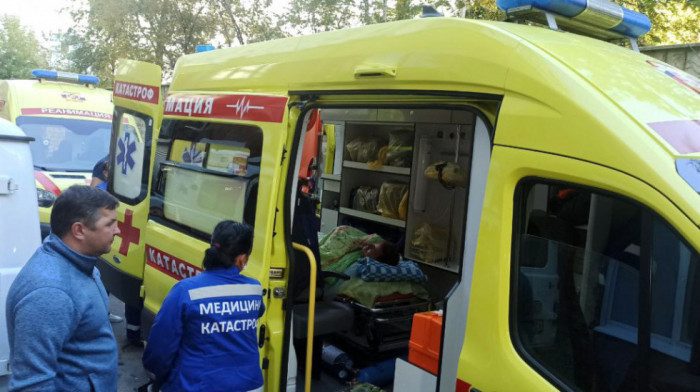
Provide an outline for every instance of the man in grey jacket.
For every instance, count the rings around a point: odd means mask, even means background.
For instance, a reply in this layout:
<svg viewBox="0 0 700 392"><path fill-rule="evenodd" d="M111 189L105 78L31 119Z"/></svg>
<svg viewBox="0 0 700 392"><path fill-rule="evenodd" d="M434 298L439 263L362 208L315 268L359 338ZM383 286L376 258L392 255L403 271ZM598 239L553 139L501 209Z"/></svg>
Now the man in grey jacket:
<svg viewBox="0 0 700 392"><path fill-rule="evenodd" d="M9 391L106 391L113 392L117 390L117 346L108 316L108 298L95 265L98 256L109 252L115 235L119 234L116 216L117 200L107 192L86 186L73 186L58 197L51 213L51 233L19 273L9 290L6 306L7 325L11 351Z"/></svg>

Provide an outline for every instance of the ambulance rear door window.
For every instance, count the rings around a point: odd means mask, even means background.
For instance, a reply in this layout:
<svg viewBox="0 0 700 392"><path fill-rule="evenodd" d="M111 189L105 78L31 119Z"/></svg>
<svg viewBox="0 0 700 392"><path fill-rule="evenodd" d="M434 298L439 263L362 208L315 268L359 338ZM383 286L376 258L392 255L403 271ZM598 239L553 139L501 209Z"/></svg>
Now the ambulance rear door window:
<svg viewBox="0 0 700 392"><path fill-rule="evenodd" d="M223 123L173 120L164 120L156 151L151 202L151 218L182 231L207 238L217 223L226 219L230 219L254 225L263 138L261 129L253 126Z"/></svg>
<svg viewBox="0 0 700 392"><path fill-rule="evenodd" d="M153 125L152 117L136 112L118 107L114 111L119 119L113 123L119 127L112 131L112 155L110 161L113 168L110 172L114 174L111 183L111 192L121 200L129 204L135 204L141 202L147 196L150 149L150 141Z"/></svg>

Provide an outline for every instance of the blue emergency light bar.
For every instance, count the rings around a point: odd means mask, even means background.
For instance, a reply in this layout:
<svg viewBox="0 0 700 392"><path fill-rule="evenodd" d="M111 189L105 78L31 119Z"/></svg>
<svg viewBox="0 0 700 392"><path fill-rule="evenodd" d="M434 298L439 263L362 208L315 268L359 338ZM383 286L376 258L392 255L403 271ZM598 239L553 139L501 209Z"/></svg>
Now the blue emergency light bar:
<svg viewBox="0 0 700 392"><path fill-rule="evenodd" d="M99 84L99 78L95 76L87 75L83 75L72 73L57 71L35 69L31 73L35 78L40 79L54 80L61 81L78 83L83 84Z"/></svg>
<svg viewBox="0 0 700 392"><path fill-rule="evenodd" d="M195 53L205 52L207 51L211 51L215 50L215 47L212 45L197 45L196 48Z"/></svg>
<svg viewBox="0 0 700 392"><path fill-rule="evenodd" d="M521 7L534 7L543 11L567 17L582 23L618 33L627 37L636 38L650 31L651 25L649 18L645 15L628 9L607 0L496 0L497 6L508 13L516 10Z"/></svg>

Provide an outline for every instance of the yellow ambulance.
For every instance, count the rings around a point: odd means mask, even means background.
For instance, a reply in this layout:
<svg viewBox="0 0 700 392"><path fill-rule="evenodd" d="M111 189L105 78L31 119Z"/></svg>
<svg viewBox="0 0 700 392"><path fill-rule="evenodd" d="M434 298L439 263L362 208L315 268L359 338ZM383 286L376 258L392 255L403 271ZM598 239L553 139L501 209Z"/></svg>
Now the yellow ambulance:
<svg viewBox="0 0 700 392"><path fill-rule="evenodd" d="M61 191L74 184L90 184L93 166L108 154L113 105L110 91L94 87L99 82L98 77L45 70L33 70L33 80L0 80L0 117L16 124L30 137L35 139L30 145L35 168L35 175L42 235L42 238L48 235L51 206Z"/></svg>
<svg viewBox="0 0 700 392"><path fill-rule="evenodd" d="M383 384L387 373L395 391L700 391L700 80L668 65L624 47L589 37L522 24L445 18L425 18L291 38L183 56L177 63L167 98L161 95L161 70L155 65L126 60L119 61L114 90L115 110L109 190L122 201L118 215L121 234L99 265L109 290L136 305L143 301L142 321L146 331L173 283L202 272L201 262L215 224L225 218L254 224L255 242L246 274L262 282L267 311L259 322L259 344L266 391L341 389L343 375L320 357L338 348L352 357L357 380ZM395 278L396 270L338 279L363 253L358 244L376 244L396 250L428 280ZM412 319L429 310L442 310L441 324L427 336L438 343L436 352L415 347ZM319 378L309 377L325 361L336 370ZM433 369L419 358L434 355ZM137 127L124 128L122 118L129 118Z"/></svg>

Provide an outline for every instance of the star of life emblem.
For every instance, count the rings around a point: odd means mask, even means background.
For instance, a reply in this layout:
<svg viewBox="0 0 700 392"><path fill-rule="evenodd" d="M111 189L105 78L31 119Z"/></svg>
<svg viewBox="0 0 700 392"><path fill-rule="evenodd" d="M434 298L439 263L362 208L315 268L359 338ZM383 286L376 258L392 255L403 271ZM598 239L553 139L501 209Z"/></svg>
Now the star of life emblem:
<svg viewBox="0 0 700 392"><path fill-rule="evenodd" d="M127 171L134 168L135 162L133 158L133 154L136 150L136 141L131 141L131 132L125 132L122 137L118 139L118 151L116 159L117 165L121 165L121 172L123 175L127 175Z"/></svg>

